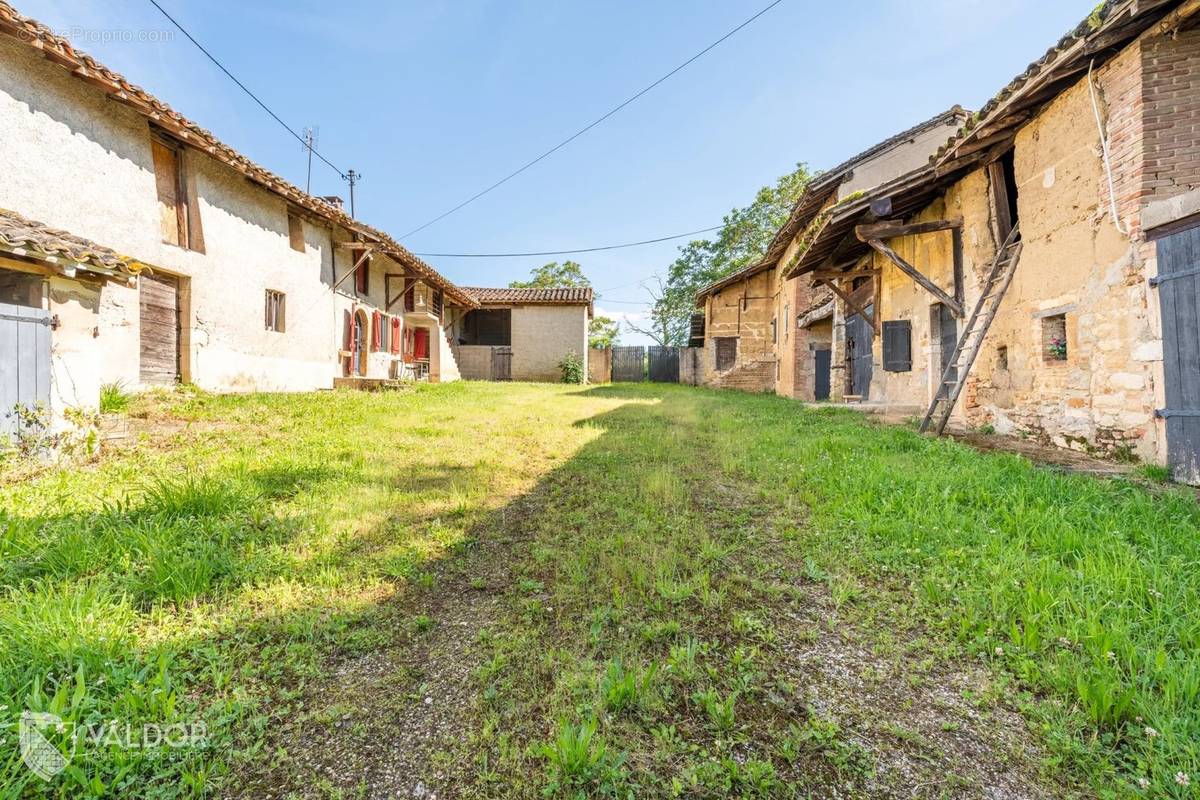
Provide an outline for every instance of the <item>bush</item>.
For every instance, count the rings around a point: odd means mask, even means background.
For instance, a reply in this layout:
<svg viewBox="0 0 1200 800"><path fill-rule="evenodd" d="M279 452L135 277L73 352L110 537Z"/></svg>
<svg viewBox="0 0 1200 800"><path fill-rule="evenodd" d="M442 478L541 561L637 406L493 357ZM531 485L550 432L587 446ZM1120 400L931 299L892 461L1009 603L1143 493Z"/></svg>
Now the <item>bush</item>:
<svg viewBox="0 0 1200 800"><path fill-rule="evenodd" d="M583 384L585 380L583 359L576 353L570 350L558 365L562 373L562 382L570 384Z"/></svg>
<svg viewBox="0 0 1200 800"><path fill-rule="evenodd" d="M133 396L125 390L123 382L105 384L101 386L99 407L101 413L118 413L125 412L128 408Z"/></svg>

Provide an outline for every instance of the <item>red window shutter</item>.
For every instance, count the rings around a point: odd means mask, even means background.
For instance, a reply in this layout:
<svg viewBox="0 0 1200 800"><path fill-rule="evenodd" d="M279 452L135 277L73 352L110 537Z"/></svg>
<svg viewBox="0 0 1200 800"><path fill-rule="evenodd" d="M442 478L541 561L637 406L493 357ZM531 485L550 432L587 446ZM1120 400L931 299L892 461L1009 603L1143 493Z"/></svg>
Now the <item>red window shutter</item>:
<svg viewBox="0 0 1200 800"><path fill-rule="evenodd" d="M401 326L399 317L392 317L391 322L392 333L391 340L391 352L394 354L400 352Z"/></svg>
<svg viewBox="0 0 1200 800"><path fill-rule="evenodd" d="M372 318L372 349L376 350L380 349L382 342L382 314L378 311L374 311Z"/></svg>
<svg viewBox="0 0 1200 800"><path fill-rule="evenodd" d="M349 352L352 348L353 326L353 313L350 309L344 312L344 350Z"/></svg>

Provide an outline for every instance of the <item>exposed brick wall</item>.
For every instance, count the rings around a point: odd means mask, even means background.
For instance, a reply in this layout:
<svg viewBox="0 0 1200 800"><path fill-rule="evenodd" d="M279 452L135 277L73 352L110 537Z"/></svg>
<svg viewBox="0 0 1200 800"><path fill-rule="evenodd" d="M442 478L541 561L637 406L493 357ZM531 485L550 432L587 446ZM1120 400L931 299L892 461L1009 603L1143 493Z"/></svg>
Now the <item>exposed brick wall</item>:
<svg viewBox="0 0 1200 800"><path fill-rule="evenodd" d="M1117 200L1118 213L1124 224L1130 227L1133 234L1139 226L1139 213L1143 198L1152 191L1144 185L1143 115L1145 96L1142 44L1137 41L1097 71L1095 81L1098 85L1099 101L1108 136L1113 176L1113 187ZM1101 209L1109 211L1109 190L1106 176L1102 174L1096 190Z"/></svg>
<svg viewBox="0 0 1200 800"><path fill-rule="evenodd" d="M1156 199L1173 196L1200 187L1200 46L1200 29L1180 32L1176 38L1154 37L1141 42L1141 51L1144 73L1142 95L1144 119L1143 129L1145 158L1142 195Z"/></svg>
<svg viewBox="0 0 1200 800"><path fill-rule="evenodd" d="M714 374L708 385L718 388L734 389L750 392L773 392L775 385L777 362L773 359L768 360L743 362L727 372Z"/></svg>

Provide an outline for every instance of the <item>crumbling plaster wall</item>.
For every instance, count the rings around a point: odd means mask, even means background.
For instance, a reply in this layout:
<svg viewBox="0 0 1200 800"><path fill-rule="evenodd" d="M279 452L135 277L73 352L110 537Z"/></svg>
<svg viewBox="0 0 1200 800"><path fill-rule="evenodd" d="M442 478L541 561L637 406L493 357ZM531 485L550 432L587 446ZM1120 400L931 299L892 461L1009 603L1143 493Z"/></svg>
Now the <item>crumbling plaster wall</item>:
<svg viewBox="0 0 1200 800"><path fill-rule="evenodd" d="M1026 432L1075 449L1129 450L1148 460L1158 457L1154 418L1155 370L1161 347L1157 314L1149 302L1140 243L1119 231L1108 212L1107 182L1088 83L1085 78L1063 93L1018 133L1015 145L1015 167L1020 221L1024 246L1019 265L976 368L971 419L992 424L999 430ZM1135 43L1095 76L1110 104L1129 74L1140 71L1140 47ZM1043 339L1048 317L1065 315L1068 357L1062 361L1047 357ZM998 368L997 346L1007 346L1008 370ZM1137 159L1122 165L1130 170Z"/></svg>
<svg viewBox="0 0 1200 800"><path fill-rule="evenodd" d="M704 385L756 391L774 391L776 386L776 352L771 337L770 323L777 313L778 288L775 281L776 269L768 269L751 276L709 296L706 300L705 350L701 367L701 380ZM737 358L733 368L720 371L716 370L716 341L717 337L734 337L738 339Z"/></svg>
<svg viewBox="0 0 1200 800"><path fill-rule="evenodd" d="M1061 446L1112 451L1127 449L1148 460L1160 457L1153 416L1157 360L1162 357L1155 310L1148 301L1142 245L1117 230L1108 211L1107 184L1087 81L1082 80L1062 94L1018 132L1015 142L1015 170L1023 252L1011 285L988 334L955 413L961 422L993 425L998 432L1029 434ZM879 256L875 263L883 268L883 319L911 318L913 325L913 373L883 373L879 363L881 348L877 342L875 381L889 404L931 400L936 380L937 349L928 309L932 298ZM953 186L918 219L964 216L964 286L968 316L995 252L992 197L985 169L978 169ZM943 288L953 287L948 233L894 240L893 247ZM1129 77L1141 68L1136 44L1096 73L1102 91L1128 92ZM1065 315L1067 359L1050 359L1044 340L1047 318ZM1131 155L1122 168L1132 170L1137 159ZM999 349L1006 348L1006 369Z"/></svg>
<svg viewBox="0 0 1200 800"><path fill-rule="evenodd" d="M931 402L941 377L942 352L935 310L938 299L918 285L882 254L873 253L871 265L881 270L878 308L883 320L908 320L911 325L912 370L904 373L883 370L883 343L881 334L874 337L871 397L895 406L924 407ZM985 171L978 169L947 189L943 196L916 216L915 221L929 221L963 216L963 285L967 314L990 265L995 249L990 220L988 183ZM951 230L896 238L888 243L902 257L952 297L955 293L953 238ZM959 334L965 328L966 318L957 323ZM954 414L961 416L961 398Z"/></svg>

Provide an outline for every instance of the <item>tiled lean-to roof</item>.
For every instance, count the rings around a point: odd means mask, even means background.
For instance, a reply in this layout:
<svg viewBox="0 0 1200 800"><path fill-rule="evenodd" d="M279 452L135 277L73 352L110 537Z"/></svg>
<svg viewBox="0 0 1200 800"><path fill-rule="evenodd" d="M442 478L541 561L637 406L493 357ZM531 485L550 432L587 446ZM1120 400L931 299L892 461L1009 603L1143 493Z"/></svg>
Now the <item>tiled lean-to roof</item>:
<svg viewBox="0 0 1200 800"><path fill-rule="evenodd" d="M135 275L145 266L131 257L118 254L113 250L71 233L50 227L40 222L30 220L12 211L0 208L0 251L42 260L49 260L66 267L77 265L104 274Z"/></svg>
<svg viewBox="0 0 1200 800"><path fill-rule="evenodd" d="M0 0L0 35L6 35L40 53L43 57L67 70L76 78L102 91L111 99L133 109L147 118L151 123L185 144L202 152L242 174L253 182L284 198L295 205L359 235L412 272L442 288L451 300L473 307L476 301L430 266L383 232L357 221L340 209L307 193L249 159L139 86L99 62L41 23L20 14L7 2Z"/></svg>
<svg viewBox="0 0 1200 800"><path fill-rule="evenodd" d="M770 242L762 259L706 286L697 292L696 302L701 305L703 298L776 265L783 253L794 238L809 227L836 194L839 186L855 167L938 126L948 126L968 118L969 114L960 104L954 106L872 146L829 170L821 172L812 178L794 205L788 218Z"/></svg>
<svg viewBox="0 0 1200 800"><path fill-rule="evenodd" d="M937 198L945 188L988 159L988 155L1009 147L1016 132L1054 98L1086 76L1089 67L1099 67L1140 35L1155 26L1164 33L1188 21L1185 13L1195 13L1194 4L1177 0L1107 0L1094 11L995 95L978 113L973 115L921 168L872 189L851 202L841 204L823 226L813 231L807 246L784 268L787 277L812 271L834 254L843 265L870 251L868 246L854 237L855 226L877 220L871 204L884 200L888 218L903 219L922 210Z"/></svg>
<svg viewBox="0 0 1200 800"><path fill-rule="evenodd" d="M479 304L546 304L573 305L592 304L594 295L593 289L589 287L514 288L462 287L464 292L469 293Z"/></svg>

